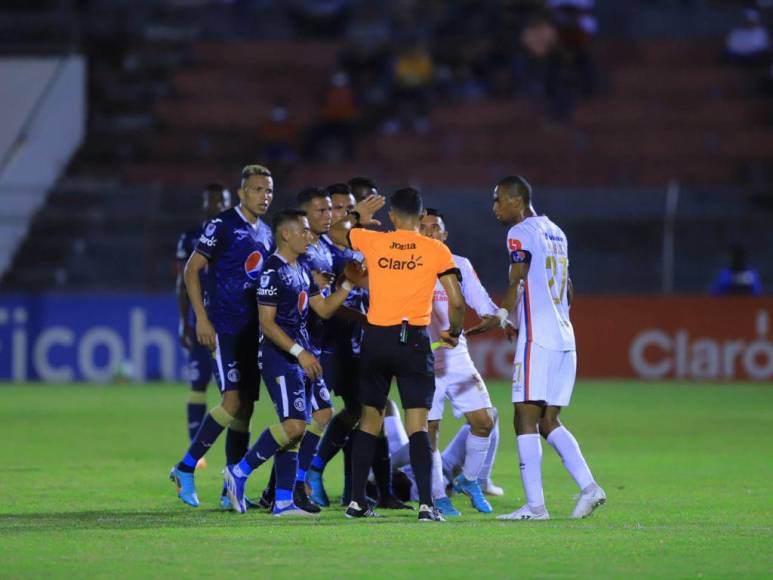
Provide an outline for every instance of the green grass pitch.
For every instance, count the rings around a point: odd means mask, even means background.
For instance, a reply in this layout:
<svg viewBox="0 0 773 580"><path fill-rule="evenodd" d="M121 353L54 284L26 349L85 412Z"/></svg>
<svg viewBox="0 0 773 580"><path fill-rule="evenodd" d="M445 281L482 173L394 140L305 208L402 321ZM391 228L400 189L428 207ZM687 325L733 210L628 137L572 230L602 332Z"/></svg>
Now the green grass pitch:
<svg viewBox="0 0 773 580"><path fill-rule="evenodd" d="M384 520L347 521L340 508L329 508L318 521L283 521L255 511L241 516L215 509L221 483L222 441L208 455L209 467L197 476L202 507L191 510L177 499L166 473L186 448L184 409L186 389L183 385L109 386L0 386L0 577L183 577L187 576L280 578L353 577L432 578L558 577L771 577L773 566L773 385L581 382L563 419L579 440L589 464L608 495L608 504L584 521L568 521L576 488L551 447L544 445L544 482L547 505L553 519L547 522L503 522L473 513L465 500L456 499L464 517L444 524L418 525L412 513L388 513ZM523 502L514 448L508 385L494 382L489 388L502 416L502 439L494 475L507 494L493 501L496 514L511 511ZM252 425L256 431L274 420L272 406L261 400ZM337 497L342 487L339 458L327 473L328 490ZM268 470L262 468L249 484L254 496L262 489ZM448 420L442 433L445 442L455 433L458 422Z"/></svg>

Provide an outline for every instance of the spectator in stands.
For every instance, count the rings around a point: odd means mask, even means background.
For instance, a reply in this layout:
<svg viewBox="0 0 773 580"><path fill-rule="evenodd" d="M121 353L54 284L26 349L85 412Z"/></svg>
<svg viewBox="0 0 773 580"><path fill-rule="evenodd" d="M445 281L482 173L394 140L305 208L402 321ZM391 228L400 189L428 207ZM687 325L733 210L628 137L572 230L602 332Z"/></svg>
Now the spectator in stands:
<svg viewBox="0 0 773 580"><path fill-rule="evenodd" d="M760 273L755 269L748 266L746 249L737 245L730 250L730 265L722 269L712 284L710 292L714 296L727 295L747 295L758 296L762 294L762 286Z"/></svg>
<svg viewBox="0 0 773 580"><path fill-rule="evenodd" d="M434 76L434 70L432 58L427 48L419 42L411 42L398 52L393 65L393 82L395 89L395 114L386 128L387 132L398 132L406 125L410 125L417 133L426 133L429 128L429 104Z"/></svg>
<svg viewBox="0 0 773 580"><path fill-rule="evenodd" d="M283 169L287 169L296 162L299 136L299 125L291 116L285 99L277 99L273 105L268 119L261 124L260 135L263 146L263 158L277 173L281 174Z"/></svg>
<svg viewBox="0 0 773 580"><path fill-rule="evenodd" d="M595 16L595 0L549 0L549 4L552 9L561 44L566 49L578 76L580 92L587 97L593 93L596 83L596 77L592 54L592 40L598 29L598 25Z"/></svg>
<svg viewBox="0 0 773 580"><path fill-rule="evenodd" d="M332 75L330 83L322 96L319 112L320 120L318 124L311 129L307 143L307 158L316 159L322 159L333 162L343 159L353 159L355 155L355 136L358 111L355 96L351 86L349 76L343 71L338 70Z"/></svg>
<svg viewBox="0 0 773 580"><path fill-rule="evenodd" d="M770 55L770 43L768 33L761 20L759 12L754 9L746 9L744 13L744 21L742 25L731 30L728 34L726 40L726 53L733 62L744 64L766 63Z"/></svg>
<svg viewBox="0 0 773 580"><path fill-rule="evenodd" d="M288 3L292 20L301 36L327 37L340 35L344 31L350 8L350 0L292 0Z"/></svg>

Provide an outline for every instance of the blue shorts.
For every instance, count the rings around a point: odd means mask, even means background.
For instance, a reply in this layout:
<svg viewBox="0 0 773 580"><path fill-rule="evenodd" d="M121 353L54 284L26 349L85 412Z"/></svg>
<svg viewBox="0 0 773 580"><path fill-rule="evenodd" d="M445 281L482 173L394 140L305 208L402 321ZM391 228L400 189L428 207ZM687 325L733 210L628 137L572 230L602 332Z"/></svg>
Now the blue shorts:
<svg viewBox="0 0 773 580"><path fill-rule="evenodd" d="M214 360L214 371L221 392L238 390L243 401L255 401L259 399L260 376L258 356L259 335L256 325L250 325L237 334L216 334L216 349L213 356Z"/></svg>
<svg viewBox="0 0 773 580"><path fill-rule="evenodd" d="M288 419L303 420L307 423L311 422L312 413L332 406L330 394L323 379L312 381L305 374L302 368L292 356L276 348L269 340L264 340L260 351L261 373L274 405L280 421L284 421Z"/></svg>
<svg viewBox="0 0 773 580"><path fill-rule="evenodd" d="M195 342L194 347L187 351L188 356L187 377L193 391L205 392L213 373L213 360L212 355L207 348Z"/></svg>

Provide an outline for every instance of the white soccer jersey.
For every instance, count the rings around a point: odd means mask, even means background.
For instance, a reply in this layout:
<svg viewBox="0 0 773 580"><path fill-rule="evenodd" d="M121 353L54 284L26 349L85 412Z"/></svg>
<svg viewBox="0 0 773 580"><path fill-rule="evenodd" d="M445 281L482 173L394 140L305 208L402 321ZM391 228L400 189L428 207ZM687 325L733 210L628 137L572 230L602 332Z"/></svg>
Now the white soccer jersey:
<svg viewBox="0 0 773 580"><path fill-rule="evenodd" d="M506 241L511 263L530 263L519 312L519 334L523 334L528 343L532 342L546 349L562 351L575 351L574 333L569 314L568 294L569 268L568 245L566 237L562 230L545 216L532 216L510 228Z"/></svg>
<svg viewBox="0 0 773 580"><path fill-rule="evenodd" d="M462 276L461 288L463 297L467 305L474 309L479 317L495 315L498 308L491 299L479 279L470 261L464 257L453 255L453 259L460 271ZM440 332L449 328L448 305L448 297L442 285L438 280L434 291L431 321L429 331L432 342L439 341ZM435 350L436 368L444 366L444 360L467 354L467 344L466 339L462 333L456 347L449 349L444 348Z"/></svg>

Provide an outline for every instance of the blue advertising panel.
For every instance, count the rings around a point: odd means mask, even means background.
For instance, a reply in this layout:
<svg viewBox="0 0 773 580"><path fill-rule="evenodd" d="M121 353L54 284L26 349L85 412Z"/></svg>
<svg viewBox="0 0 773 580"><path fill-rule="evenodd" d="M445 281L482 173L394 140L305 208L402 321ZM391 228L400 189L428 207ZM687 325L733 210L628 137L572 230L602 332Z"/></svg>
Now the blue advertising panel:
<svg viewBox="0 0 773 580"><path fill-rule="evenodd" d="M0 296L0 380L61 382L76 381L105 382L118 379L137 381L164 380L179 380L184 377L185 354L179 346L177 335L178 319L174 295L76 295Z"/></svg>

